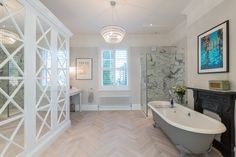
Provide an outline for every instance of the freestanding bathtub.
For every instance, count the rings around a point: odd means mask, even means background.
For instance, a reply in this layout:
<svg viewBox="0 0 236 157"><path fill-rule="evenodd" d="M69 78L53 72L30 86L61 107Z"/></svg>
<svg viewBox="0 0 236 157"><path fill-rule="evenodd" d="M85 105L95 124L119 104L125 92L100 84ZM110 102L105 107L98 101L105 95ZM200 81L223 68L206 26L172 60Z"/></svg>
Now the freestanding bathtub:
<svg viewBox="0 0 236 157"><path fill-rule="evenodd" d="M188 108L178 104L174 104L173 108L170 107L170 102L164 101L154 101L147 104L152 109L153 117L155 122L155 126L159 126L163 131L169 138L178 149L180 150L181 154L180 156L183 157L187 154L203 154L206 156L211 148L213 140L217 134L220 134L226 131L226 127L220 122L203 114L199 113Z"/></svg>

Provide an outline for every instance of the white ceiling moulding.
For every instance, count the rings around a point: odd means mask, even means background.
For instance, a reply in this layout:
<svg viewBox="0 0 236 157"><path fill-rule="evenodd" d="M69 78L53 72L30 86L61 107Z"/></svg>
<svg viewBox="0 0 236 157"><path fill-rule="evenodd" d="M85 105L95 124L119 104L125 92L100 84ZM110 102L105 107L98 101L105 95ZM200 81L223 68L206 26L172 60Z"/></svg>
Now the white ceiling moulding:
<svg viewBox="0 0 236 157"><path fill-rule="evenodd" d="M114 45L108 44L106 43L100 34L94 35L88 35L84 34L86 35L76 35L71 38L70 43L70 47L76 47L74 48L83 47L91 47L104 48L108 48L108 49L113 47L121 49L123 48L136 47L149 47L154 45L157 46L164 46L169 45L169 39L167 35L143 34L127 34L123 41L119 43Z"/></svg>
<svg viewBox="0 0 236 157"><path fill-rule="evenodd" d="M223 2L225 0L192 0L189 4L181 13L187 16L187 26L189 26L196 22L196 21L209 12L214 8Z"/></svg>
<svg viewBox="0 0 236 157"><path fill-rule="evenodd" d="M182 40L187 37L187 22L186 20L184 21L178 25L168 33L168 37L170 42L170 45L174 45L178 42Z"/></svg>
<svg viewBox="0 0 236 157"><path fill-rule="evenodd" d="M74 34L59 20L58 19L50 10L41 3L41 1L37 0L18 0L26 6L29 6L33 8L34 10L32 11L36 11L37 14L42 15L42 17L46 17L45 18L49 23L53 24L54 28L58 29L62 33L67 36L68 34L68 36L72 36Z"/></svg>

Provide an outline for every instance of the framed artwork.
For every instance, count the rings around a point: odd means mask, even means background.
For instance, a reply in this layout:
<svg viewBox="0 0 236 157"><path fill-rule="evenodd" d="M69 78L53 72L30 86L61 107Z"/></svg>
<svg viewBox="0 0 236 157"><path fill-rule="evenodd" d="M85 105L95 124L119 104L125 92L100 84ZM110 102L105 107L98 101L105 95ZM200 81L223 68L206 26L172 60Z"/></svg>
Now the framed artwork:
<svg viewBox="0 0 236 157"><path fill-rule="evenodd" d="M93 62L92 58L77 58L76 61L76 79L79 80L92 80L92 76Z"/></svg>
<svg viewBox="0 0 236 157"><path fill-rule="evenodd" d="M203 33L198 36L198 73L200 74L213 73L222 73L229 72L229 21L226 21L222 23L207 31Z"/></svg>

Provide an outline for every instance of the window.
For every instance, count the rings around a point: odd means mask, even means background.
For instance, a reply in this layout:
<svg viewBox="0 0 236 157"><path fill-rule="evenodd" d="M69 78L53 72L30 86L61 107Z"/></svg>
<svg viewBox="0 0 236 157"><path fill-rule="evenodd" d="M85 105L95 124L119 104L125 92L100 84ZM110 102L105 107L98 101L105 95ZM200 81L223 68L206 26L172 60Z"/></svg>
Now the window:
<svg viewBox="0 0 236 157"><path fill-rule="evenodd" d="M104 50L102 51L101 60L102 60L101 63L101 79L102 87L127 87L128 85L128 55L126 50Z"/></svg>

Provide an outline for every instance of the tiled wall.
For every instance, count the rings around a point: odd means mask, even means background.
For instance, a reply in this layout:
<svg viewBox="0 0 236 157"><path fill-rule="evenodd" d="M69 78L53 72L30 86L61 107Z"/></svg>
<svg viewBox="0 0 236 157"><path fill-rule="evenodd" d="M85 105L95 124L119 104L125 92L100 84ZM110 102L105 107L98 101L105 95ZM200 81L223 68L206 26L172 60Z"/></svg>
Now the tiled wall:
<svg viewBox="0 0 236 157"><path fill-rule="evenodd" d="M168 92L174 85L179 84L184 84L185 82L185 65L184 52L181 50L175 47L160 47L158 48L157 48L155 52L154 52L143 54L143 56L141 59L142 65L147 67L146 68L146 72L142 70L142 77L145 79L142 79L146 82L142 82L142 86L146 86L146 92L147 102L151 101L160 100L169 100L170 97ZM146 64L144 63L142 63L145 62L146 60ZM145 58L147 59L142 59Z"/></svg>

